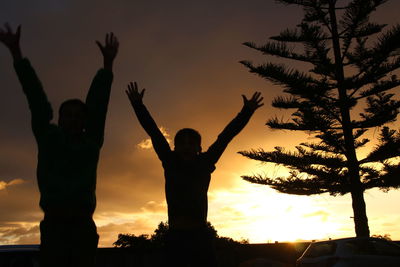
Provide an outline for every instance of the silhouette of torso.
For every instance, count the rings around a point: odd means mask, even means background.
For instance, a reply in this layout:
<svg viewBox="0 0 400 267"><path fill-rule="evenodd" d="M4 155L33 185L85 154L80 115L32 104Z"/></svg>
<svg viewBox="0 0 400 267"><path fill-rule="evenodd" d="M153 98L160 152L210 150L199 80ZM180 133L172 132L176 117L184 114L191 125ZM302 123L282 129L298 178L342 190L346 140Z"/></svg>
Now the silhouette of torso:
<svg viewBox="0 0 400 267"><path fill-rule="evenodd" d="M211 173L215 170L215 166L208 157L206 153L201 153L192 160L183 160L172 150L169 157L168 155L162 162L164 168L165 180L165 188L166 198L168 206L169 224L173 226L177 224L180 224L179 219L184 220L185 223L193 224L195 226L202 226L206 224L208 206L207 193L211 178Z"/></svg>
<svg viewBox="0 0 400 267"><path fill-rule="evenodd" d="M38 162L37 173L39 189L41 193L40 205L44 211L53 210L63 208L63 212L71 210L93 213L96 205L95 189L96 185L96 176L97 164L101 147L84 134L77 140L72 141L60 128L55 125L50 125L46 131L42 132L42 136L38 141Z"/></svg>
<svg viewBox="0 0 400 267"><path fill-rule="evenodd" d="M40 81L27 58L14 63L14 67L27 98L32 118L32 128L38 147L38 159L37 176L40 193L40 206L46 212L50 211L56 215L64 216L80 214L92 214L96 205L95 189L96 185L96 172L99 155L103 142L105 121L113 76L111 71L104 69L99 70L93 80L86 99L86 105L88 110L86 130L80 138L72 140L63 132L59 126L49 123L52 119L52 109Z"/></svg>

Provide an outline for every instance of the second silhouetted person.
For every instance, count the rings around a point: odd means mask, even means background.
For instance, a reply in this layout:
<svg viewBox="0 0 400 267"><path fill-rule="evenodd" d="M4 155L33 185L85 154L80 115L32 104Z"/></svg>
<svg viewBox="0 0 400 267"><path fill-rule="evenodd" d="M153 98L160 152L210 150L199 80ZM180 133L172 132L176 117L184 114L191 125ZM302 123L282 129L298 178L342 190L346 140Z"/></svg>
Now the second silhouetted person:
<svg viewBox="0 0 400 267"><path fill-rule="evenodd" d="M166 201L168 206L168 215L169 231L167 235L167 266L205 266L209 267L217 266L213 238L207 229L207 223L208 201L207 194L211 178L211 174L215 169L215 165L229 143L245 126L256 109L263 105L261 94L257 91L249 100L243 95L243 108L239 113L225 128L220 134L215 142L210 146L206 152L202 152L200 135L196 130L188 128L180 129L174 139L174 151L171 148L143 103L144 89L139 91L136 82L129 84L126 92L129 98L140 123L150 137L154 148L164 168Z"/></svg>

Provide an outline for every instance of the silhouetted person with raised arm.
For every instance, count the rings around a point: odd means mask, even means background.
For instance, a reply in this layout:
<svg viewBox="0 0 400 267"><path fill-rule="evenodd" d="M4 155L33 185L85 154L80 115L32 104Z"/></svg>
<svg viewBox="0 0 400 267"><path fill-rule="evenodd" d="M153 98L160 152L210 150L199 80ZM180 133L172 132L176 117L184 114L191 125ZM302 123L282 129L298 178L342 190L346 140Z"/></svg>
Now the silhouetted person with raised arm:
<svg viewBox="0 0 400 267"><path fill-rule="evenodd" d="M32 128L38 147L37 179L40 192L40 206L44 212L44 218L40 224L41 242L41 267L52 266L94 266L98 237L95 224L92 217L96 204L95 190L96 186L96 173L100 150L103 143L105 122L113 77L112 68L114 59L117 54L119 44L115 36L111 33L106 35L104 47L100 42L96 42L99 47L104 59L104 67L98 71L92 82L85 102L77 99L66 100L60 107L58 125L51 123L53 116L51 106L42 87L41 83L28 59L23 57L19 44L21 29L20 25L14 33L6 23L4 28L0 28L0 40L11 52L14 62L14 67L27 99L31 113L31 120Z"/></svg>
<svg viewBox="0 0 400 267"><path fill-rule="evenodd" d="M258 91L249 99L242 95L244 104L242 109L239 113L225 128L206 152L202 152L200 134L194 129L186 128L179 130L174 139L174 151L171 148L143 103L144 89L139 92L137 82L128 84L127 94L138 119L140 123L150 137L154 148L163 165L165 178L165 191L168 208L168 215L169 231L167 237L167 266L200 266L204 267L217 266L213 238L207 228L207 220L208 202L207 193L212 173L215 169L215 165L229 143L245 126L256 109L263 105L261 95Z"/></svg>

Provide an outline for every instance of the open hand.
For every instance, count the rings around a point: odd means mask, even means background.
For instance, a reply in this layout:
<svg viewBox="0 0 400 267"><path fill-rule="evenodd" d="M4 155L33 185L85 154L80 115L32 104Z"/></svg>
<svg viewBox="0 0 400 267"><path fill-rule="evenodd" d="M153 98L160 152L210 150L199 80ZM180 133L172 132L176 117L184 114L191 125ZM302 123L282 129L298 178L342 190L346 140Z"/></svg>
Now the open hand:
<svg viewBox="0 0 400 267"><path fill-rule="evenodd" d="M261 93L256 91L250 99L247 99L245 95L242 95L243 101L244 106L248 108L253 111L254 111L265 104L262 103L263 97L261 97Z"/></svg>
<svg viewBox="0 0 400 267"><path fill-rule="evenodd" d="M129 85L128 83L128 89L125 91L132 105L142 104L143 97L144 95L145 89L143 89L139 92L137 83L135 81L133 84L131 81Z"/></svg>
<svg viewBox="0 0 400 267"><path fill-rule="evenodd" d="M103 54L104 60L104 67L107 68L111 68L112 66L113 61L115 58L118 52L119 44L118 40L115 35L111 32L112 33L107 33L105 39L105 43L104 47L99 41L96 41L96 43L100 49L101 53Z"/></svg>
<svg viewBox="0 0 400 267"><path fill-rule="evenodd" d="M19 44L20 40L21 29L21 25L18 26L16 31L14 33L13 31L8 23L5 23L4 28L0 28L0 42L2 42L10 51L15 59L17 59L21 58L21 53Z"/></svg>
<svg viewBox="0 0 400 267"><path fill-rule="evenodd" d="M21 30L21 25L18 26L16 32L15 30L15 34L8 23L5 23L4 28L0 28L0 41L10 49L17 47L19 47L20 34Z"/></svg>

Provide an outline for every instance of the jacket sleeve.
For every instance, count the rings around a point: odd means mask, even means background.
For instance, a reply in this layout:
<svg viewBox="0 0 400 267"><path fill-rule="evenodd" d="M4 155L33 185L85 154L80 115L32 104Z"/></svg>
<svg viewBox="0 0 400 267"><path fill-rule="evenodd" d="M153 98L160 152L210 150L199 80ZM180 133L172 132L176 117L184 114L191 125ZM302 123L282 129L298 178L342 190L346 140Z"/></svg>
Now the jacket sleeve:
<svg viewBox="0 0 400 267"><path fill-rule="evenodd" d="M250 110L245 107L244 106L240 112L237 115L224 129L219 135L217 139L209 148L206 153L207 158L209 159L211 164L215 164L219 159L229 143L246 125L250 119L254 111Z"/></svg>
<svg viewBox="0 0 400 267"><path fill-rule="evenodd" d="M140 123L146 132L150 137L155 151L162 162L167 159L168 155L171 151L170 147L166 139L159 129L157 125L151 116L146 107L142 104L138 104L133 106L136 115Z"/></svg>
<svg viewBox="0 0 400 267"><path fill-rule="evenodd" d="M52 120L53 116L51 105L48 100L44 91L41 83L35 71L31 65L28 59L25 58L19 61L14 62L14 67L19 80L22 86L24 94L26 95L31 113L31 123L33 132L35 137L38 142L42 139L46 130L50 125L50 121Z"/></svg>
<svg viewBox="0 0 400 267"><path fill-rule="evenodd" d="M103 143L104 139L105 122L108 106L113 78L113 74L111 71L104 69L100 69L95 76L92 82L88 93L86 99L86 103L88 110L88 115L86 129L87 135L93 140L101 147Z"/></svg>

